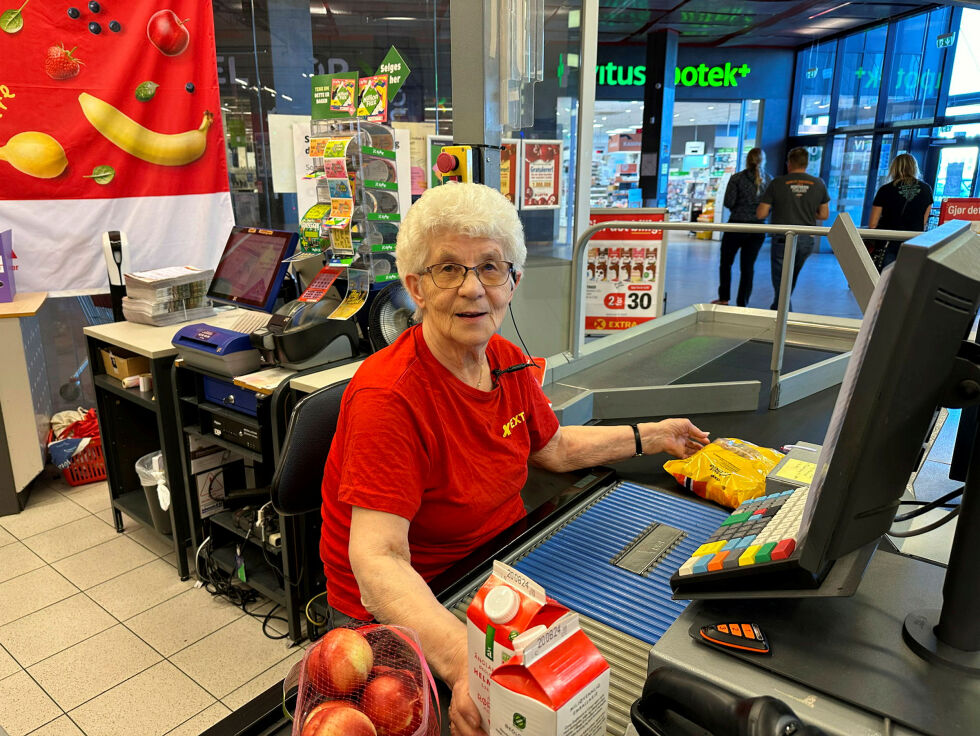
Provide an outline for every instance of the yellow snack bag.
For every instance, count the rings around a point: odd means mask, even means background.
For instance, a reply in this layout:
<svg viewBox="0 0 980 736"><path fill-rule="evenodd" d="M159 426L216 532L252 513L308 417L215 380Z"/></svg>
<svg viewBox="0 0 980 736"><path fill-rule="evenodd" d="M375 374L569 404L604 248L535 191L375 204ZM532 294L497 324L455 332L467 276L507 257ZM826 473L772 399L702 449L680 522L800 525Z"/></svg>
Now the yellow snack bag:
<svg viewBox="0 0 980 736"><path fill-rule="evenodd" d="M782 453L735 438L718 438L688 458L671 460L664 464L664 468L684 487L702 497L733 509L744 501L764 495L766 474L784 457Z"/></svg>

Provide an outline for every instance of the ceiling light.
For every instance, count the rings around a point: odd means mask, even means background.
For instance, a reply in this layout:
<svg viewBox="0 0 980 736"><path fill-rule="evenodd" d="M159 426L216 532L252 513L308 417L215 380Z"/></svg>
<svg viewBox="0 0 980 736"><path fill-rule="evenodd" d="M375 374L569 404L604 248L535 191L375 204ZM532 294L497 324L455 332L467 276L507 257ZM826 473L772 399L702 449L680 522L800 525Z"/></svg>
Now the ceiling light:
<svg viewBox="0 0 980 736"><path fill-rule="evenodd" d="M710 105L706 107L708 108L706 109L710 110L714 110L715 108L715 106L714 105Z"/></svg>
<svg viewBox="0 0 980 736"><path fill-rule="evenodd" d="M378 20L399 22L404 21L413 21L418 19L413 17L397 16L387 16L378 18Z"/></svg>
<svg viewBox="0 0 980 736"><path fill-rule="evenodd" d="M851 2L846 2L822 11L808 17L808 21L834 11L844 7L851 4Z"/></svg>
<svg viewBox="0 0 980 736"><path fill-rule="evenodd" d="M695 118L691 117L693 118L689 118L690 123L695 121Z"/></svg>

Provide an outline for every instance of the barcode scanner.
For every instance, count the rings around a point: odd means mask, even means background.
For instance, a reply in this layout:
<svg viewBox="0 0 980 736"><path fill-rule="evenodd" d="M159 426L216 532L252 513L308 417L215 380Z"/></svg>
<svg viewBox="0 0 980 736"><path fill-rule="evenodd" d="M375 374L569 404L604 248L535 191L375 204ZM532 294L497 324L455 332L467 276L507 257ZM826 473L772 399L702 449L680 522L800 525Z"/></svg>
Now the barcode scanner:
<svg viewBox="0 0 980 736"><path fill-rule="evenodd" d="M112 230L104 233L102 238L104 258L107 266L110 292L114 321L124 321L122 309L122 298L126 293L124 274L131 272L128 242L124 232Z"/></svg>

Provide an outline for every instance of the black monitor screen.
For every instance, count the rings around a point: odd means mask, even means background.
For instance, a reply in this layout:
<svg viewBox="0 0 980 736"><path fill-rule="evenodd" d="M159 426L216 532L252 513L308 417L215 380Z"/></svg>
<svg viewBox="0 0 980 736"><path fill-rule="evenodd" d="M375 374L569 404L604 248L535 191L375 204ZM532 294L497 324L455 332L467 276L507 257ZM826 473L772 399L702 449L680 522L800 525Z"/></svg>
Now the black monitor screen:
<svg viewBox="0 0 980 736"><path fill-rule="evenodd" d="M902 495L953 370L955 359L967 338L980 306L980 237L956 221L904 243L895 264L883 272L863 320L829 426L807 504L806 537L801 542L800 565L812 571L878 539L890 527Z"/></svg>
<svg viewBox="0 0 980 736"><path fill-rule="evenodd" d="M216 302L241 306L271 312L289 264L282 262L293 254L298 238L296 233L236 226L232 228L209 288L209 296Z"/></svg>

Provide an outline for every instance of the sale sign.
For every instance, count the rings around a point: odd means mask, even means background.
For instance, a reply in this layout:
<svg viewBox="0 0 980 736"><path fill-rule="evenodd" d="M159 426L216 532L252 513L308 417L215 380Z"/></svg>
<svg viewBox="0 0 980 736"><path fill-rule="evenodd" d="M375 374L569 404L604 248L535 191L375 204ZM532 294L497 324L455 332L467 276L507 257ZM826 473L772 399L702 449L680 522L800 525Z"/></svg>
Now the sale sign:
<svg viewBox="0 0 980 736"><path fill-rule="evenodd" d="M971 227L975 232L980 232L980 198L944 198L940 206L939 225L952 220L961 220L970 221L974 223Z"/></svg>
<svg viewBox="0 0 980 736"><path fill-rule="evenodd" d="M83 3L26 2L0 26L0 216L17 234L21 289L53 291L99 289L108 283L101 247L102 234L110 229L126 232L135 271L176 264L213 267L232 223L215 54L212 7L208 0L163 0L154 3L107 0Z"/></svg>
<svg viewBox="0 0 980 736"><path fill-rule="evenodd" d="M562 142L557 140L523 140L522 175L523 196L520 209L557 209L560 205L562 163L561 162Z"/></svg>
<svg viewBox="0 0 980 736"><path fill-rule="evenodd" d="M594 235L588 244L585 304L585 331L590 334L604 334L624 330L655 318L662 313L663 291L663 279L662 266L665 261L663 231L625 227L602 230ZM657 208L611 208L591 210L590 225L606 222L663 222L666 210Z"/></svg>

